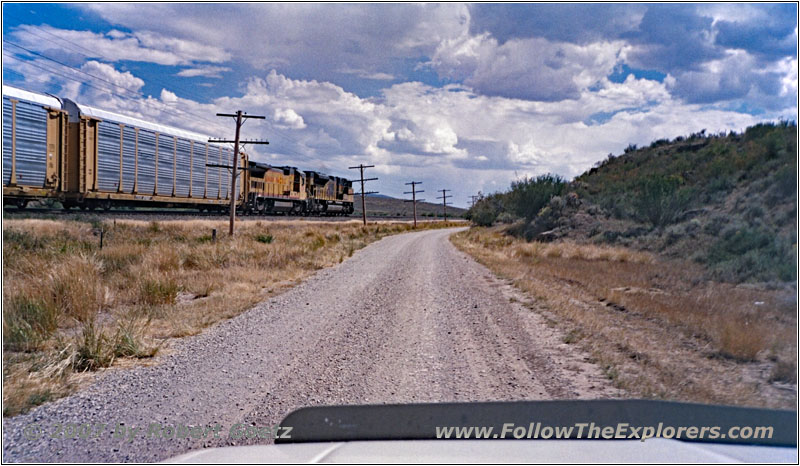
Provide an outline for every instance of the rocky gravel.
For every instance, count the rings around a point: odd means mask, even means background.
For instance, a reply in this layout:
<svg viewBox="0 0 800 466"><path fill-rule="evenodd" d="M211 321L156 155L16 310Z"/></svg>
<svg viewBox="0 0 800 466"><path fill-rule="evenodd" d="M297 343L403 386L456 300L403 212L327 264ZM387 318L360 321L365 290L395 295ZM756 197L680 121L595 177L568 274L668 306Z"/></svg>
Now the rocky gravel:
<svg viewBox="0 0 800 466"><path fill-rule="evenodd" d="M291 410L312 405L575 398L605 398L618 396L599 369L546 322L532 301L451 245L447 237L459 229L429 230L388 237L359 251L338 266L322 270L302 284L198 335L177 341L168 352L158 357L157 364L129 369L108 369L91 385L73 395L42 406L26 414L3 420L3 461L8 462L93 462L160 461L196 448L272 441L268 439L240 439L244 426L275 427Z"/></svg>

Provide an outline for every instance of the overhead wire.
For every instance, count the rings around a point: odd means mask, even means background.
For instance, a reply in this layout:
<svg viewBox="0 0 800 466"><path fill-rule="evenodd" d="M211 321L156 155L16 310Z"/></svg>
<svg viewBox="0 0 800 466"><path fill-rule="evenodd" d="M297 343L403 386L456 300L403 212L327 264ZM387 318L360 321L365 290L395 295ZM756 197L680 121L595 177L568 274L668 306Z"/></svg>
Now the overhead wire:
<svg viewBox="0 0 800 466"><path fill-rule="evenodd" d="M54 70L35 65L32 61L17 58L17 62L30 64L38 68L106 92L121 98L133 101L141 100L141 93L87 72L35 51L29 49L6 39L2 39L5 43L18 48L30 54L53 62L59 65L101 81L135 95L136 99L122 95L108 88L104 88L93 85L87 81L65 75ZM89 54L68 47L72 50L88 58L101 58L103 54L98 53L65 38L58 36L39 27L37 31L44 33L88 52ZM299 146L305 145L286 135L268 120L266 121L274 135L289 143ZM218 122L177 107L173 109L186 115L190 115L217 126ZM300 153L287 146L281 147L281 152L288 153L306 160L312 160L309 155ZM26 31L41 39L45 40L58 47L65 47L39 35L29 29ZM203 100L198 95L176 87L172 86L186 95L193 96L199 100ZM180 118L180 115L161 109L166 113ZM149 81L161 84L158 80L148 78Z"/></svg>
<svg viewBox="0 0 800 466"><path fill-rule="evenodd" d="M40 27L34 30L43 33L81 49L89 54L82 52L70 47L70 49L90 59L95 58L103 58L103 54L85 47L70 40L52 33ZM202 101L205 97L193 92L188 91L184 88L175 86L174 83L168 85L157 79L152 78L148 78L149 81L159 84L165 88L171 87L182 92L184 95L188 95L194 98L198 101ZM296 140L282 133L282 131L270 122L268 122L271 129L275 134L290 143L300 146L304 145ZM24 31L58 46L51 40L43 37L30 28ZM190 112L184 111L199 118L204 118ZM306 157L301 154L294 153L295 156Z"/></svg>

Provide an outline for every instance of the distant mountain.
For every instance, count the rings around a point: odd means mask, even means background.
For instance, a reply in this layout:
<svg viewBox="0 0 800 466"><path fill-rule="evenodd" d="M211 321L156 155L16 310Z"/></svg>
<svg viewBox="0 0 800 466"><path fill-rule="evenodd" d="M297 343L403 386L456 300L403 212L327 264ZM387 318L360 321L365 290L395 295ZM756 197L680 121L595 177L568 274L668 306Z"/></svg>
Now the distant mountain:
<svg viewBox="0 0 800 466"><path fill-rule="evenodd" d="M411 217L413 213L412 203L385 195L379 194L375 195L367 195L366 200L366 208L368 215L382 217ZM443 207L441 203L417 202L417 213L418 217L441 217L443 214ZM461 217L467 210L447 205L447 216ZM355 195L355 211L354 215L361 215L361 196Z"/></svg>

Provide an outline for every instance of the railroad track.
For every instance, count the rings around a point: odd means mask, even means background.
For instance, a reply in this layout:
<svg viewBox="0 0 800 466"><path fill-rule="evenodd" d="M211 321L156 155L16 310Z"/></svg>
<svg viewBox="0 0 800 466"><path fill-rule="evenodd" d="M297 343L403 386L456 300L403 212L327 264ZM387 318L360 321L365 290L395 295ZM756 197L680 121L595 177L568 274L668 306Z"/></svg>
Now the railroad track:
<svg viewBox="0 0 800 466"><path fill-rule="evenodd" d="M7 207L2 211L5 218L26 217L37 217L41 216L69 218L94 217L153 219L160 220L174 218L186 219L197 218L207 218L225 220L229 218L226 213L212 212L200 212L196 210L165 209L153 210L130 210L118 209L104 210L100 209L83 211L75 210L67 210L56 208L30 208L20 209L13 207ZM297 216L276 214L268 215L247 215L237 214L237 220L259 220L274 221L283 220L328 221L343 221L360 220L361 216L355 214L343 217L337 216ZM396 220L401 221L412 220L412 217L396 216L378 216L367 218L371 221L384 220Z"/></svg>

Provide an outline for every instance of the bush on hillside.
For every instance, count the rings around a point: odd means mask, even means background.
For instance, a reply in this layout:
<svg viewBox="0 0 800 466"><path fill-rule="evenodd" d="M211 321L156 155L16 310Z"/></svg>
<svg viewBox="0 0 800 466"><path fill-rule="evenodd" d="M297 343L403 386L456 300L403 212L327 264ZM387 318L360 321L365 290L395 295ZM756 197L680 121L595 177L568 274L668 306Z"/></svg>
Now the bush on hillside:
<svg viewBox="0 0 800 466"><path fill-rule="evenodd" d="M635 215L638 220L648 222L657 227L662 227L677 221L688 206L691 199L692 190L681 187L681 179L677 176L670 176L652 175L642 180L639 186L638 192L634 202Z"/></svg>
<svg viewBox="0 0 800 466"><path fill-rule="evenodd" d="M744 227L732 227L722 232L721 238L711 247L706 257L706 261L712 268L718 278L727 281L744 281L749 280L768 281L776 278L783 281L797 280L796 270L797 264L796 252L793 246L797 239L783 238L764 228L752 227Z"/></svg>
<svg viewBox="0 0 800 466"><path fill-rule="evenodd" d="M483 200L478 203L470 209L470 220L478 226L491 226L497 218L498 212L491 206L490 202Z"/></svg>
<svg viewBox="0 0 800 466"><path fill-rule="evenodd" d="M512 183L510 192L507 195L508 206L512 213L529 221L534 219L539 214L540 210L548 204L551 198L561 195L567 184L564 178L553 174L546 174L533 178L526 178Z"/></svg>

